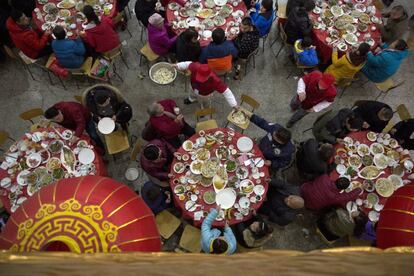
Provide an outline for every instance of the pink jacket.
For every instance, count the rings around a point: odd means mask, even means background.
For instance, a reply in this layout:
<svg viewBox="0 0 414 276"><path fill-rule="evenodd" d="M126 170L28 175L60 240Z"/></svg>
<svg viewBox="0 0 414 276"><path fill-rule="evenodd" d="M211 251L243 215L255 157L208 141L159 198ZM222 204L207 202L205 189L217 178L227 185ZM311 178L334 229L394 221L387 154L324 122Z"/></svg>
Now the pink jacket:
<svg viewBox="0 0 414 276"><path fill-rule="evenodd" d="M170 50L172 46L176 43L177 36L170 38L167 31L167 24L163 24L165 25L160 29L150 24L148 24L148 40L150 47L154 53L158 55L163 56L167 54Z"/></svg>

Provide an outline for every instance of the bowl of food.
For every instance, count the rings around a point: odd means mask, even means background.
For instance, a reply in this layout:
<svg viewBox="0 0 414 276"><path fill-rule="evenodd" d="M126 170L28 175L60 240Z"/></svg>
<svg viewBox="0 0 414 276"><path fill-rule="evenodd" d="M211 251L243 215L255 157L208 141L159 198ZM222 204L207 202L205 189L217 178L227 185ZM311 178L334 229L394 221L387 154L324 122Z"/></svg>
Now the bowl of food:
<svg viewBox="0 0 414 276"><path fill-rule="evenodd" d="M177 75L177 70L170 64L166 62L160 62L155 64L150 68L149 73L150 78L154 83L162 85L166 85L171 83L176 79Z"/></svg>

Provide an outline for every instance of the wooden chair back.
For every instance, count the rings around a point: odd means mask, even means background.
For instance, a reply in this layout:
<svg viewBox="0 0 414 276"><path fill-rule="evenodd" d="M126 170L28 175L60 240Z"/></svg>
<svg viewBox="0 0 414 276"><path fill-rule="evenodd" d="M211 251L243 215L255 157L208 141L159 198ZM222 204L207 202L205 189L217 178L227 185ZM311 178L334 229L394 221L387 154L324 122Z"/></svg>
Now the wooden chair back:
<svg viewBox="0 0 414 276"><path fill-rule="evenodd" d="M0 147L1 147L5 144L8 139L10 139L9 133L5 131L0 131Z"/></svg>
<svg viewBox="0 0 414 276"><path fill-rule="evenodd" d="M141 139L137 139L137 140L131 152L130 157L130 161L136 161L139 153L140 153L140 152L142 148L142 143Z"/></svg>
<svg viewBox="0 0 414 276"><path fill-rule="evenodd" d="M280 24L279 29L280 27L280 31L279 33L280 37L285 45L291 45L287 43L287 35L285 31L284 26L283 24Z"/></svg>
<svg viewBox="0 0 414 276"><path fill-rule="evenodd" d="M147 42L139 51L141 55L145 56L146 59L150 62L154 61L159 58L159 57L160 56L153 52L153 51L150 47L149 43Z"/></svg>
<svg viewBox="0 0 414 276"><path fill-rule="evenodd" d="M184 230L181 236L179 244L180 247L190 252L195 253L200 253L201 249L201 242L200 244L201 237L201 233L200 229L193 226L187 224L184 228Z"/></svg>
<svg viewBox="0 0 414 276"><path fill-rule="evenodd" d="M410 113L405 105L406 104L401 104L397 106L396 111L397 112L399 116L402 121L405 120L411 119L412 118L410 114Z"/></svg>
<svg viewBox="0 0 414 276"><path fill-rule="evenodd" d="M213 118L213 114L217 113L216 112L214 108L206 108L204 109L196 110L195 113L196 118L196 122L199 122L199 119L202 117L209 115L211 120Z"/></svg>
<svg viewBox="0 0 414 276"><path fill-rule="evenodd" d="M167 210L163 210L163 211L157 214L155 218L156 223L161 237L165 239L167 239L171 237L181 224L181 221L171 213Z"/></svg>
<svg viewBox="0 0 414 276"><path fill-rule="evenodd" d="M216 73L221 73L230 72L232 69L232 55L230 55L220 58L213 58L207 59L207 64L209 65L210 69L214 71Z"/></svg>
<svg viewBox="0 0 414 276"><path fill-rule="evenodd" d="M111 61L112 61L116 58L122 54L122 48L121 44L119 45L115 48L111 50L104 53L103 52L103 56Z"/></svg>
<svg viewBox="0 0 414 276"><path fill-rule="evenodd" d="M43 116L44 114L44 112L42 108L35 108L26 111L20 114L19 115L20 118L24 120L29 121L33 124L34 124L33 119L37 117Z"/></svg>
<svg viewBox="0 0 414 276"><path fill-rule="evenodd" d="M260 107L260 103L256 101L256 100L249 96L244 94L242 94L241 97L241 106L244 103L248 104L252 109L252 112L256 109Z"/></svg>

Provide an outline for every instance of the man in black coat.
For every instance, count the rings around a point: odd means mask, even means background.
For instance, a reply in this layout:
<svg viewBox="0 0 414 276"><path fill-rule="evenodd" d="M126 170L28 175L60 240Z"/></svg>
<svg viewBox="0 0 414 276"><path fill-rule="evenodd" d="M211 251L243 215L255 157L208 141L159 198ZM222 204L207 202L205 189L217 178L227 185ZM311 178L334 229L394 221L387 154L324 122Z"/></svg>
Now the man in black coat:
<svg viewBox="0 0 414 276"><path fill-rule="evenodd" d="M269 220L281 226L284 226L294 221L297 214L297 210L304 207L304 202L303 198L298 195L300 195L300 191L299 187L288 183L282 180L277 179L273 179L269 184L269 189L267 195L267 199L259 210L259 212L269 216Z"/></svg>
<svg viewBox="0 0 414 276"><path fill-rule="evenodd" d="M294 10L295 8L299 7L303 7L305 4L305 2L310 2L314 3L314 0L288 0L286 7L286 16L289 16L290 12Z"/></svg>
<svg viewBox="0 0 414 276"><path fill-rule="evenodd" d="M393 111L391 107L384 103L376 101L371 101L365 100L367 101L359 101L355 106L354 113L359 117L365 122L364 127L366 129L379 133L387 126L388 122L392 119L393 115Z"/></svg>
<svg viewBox="0 0 414 276"><path fill-rule="evenodd" d="M413 150L414 150L414 119L409 119L400 122L395 125L390 131L391 136L396 139L397 139L400 144L404 149Z"/></svg>
<svg viewBox="0 0 414 276"><path fill-rule="evenodd" d="M291 11L289 15L286 23L284 28L287 36L287 43L293 45L297 39L303 39L304 37L309 35L313 27L310 19L308 15L309 12L312 11L315 6L314 2L306 2L304 6L300 7L297 7Z"/></svg>
<svg viewBox="0 0 414 276"><path fill-rule="evenodd" d="M137 0L135 6L135 13L138 20L139 21L140 21L146 28L148 24L148 20L151 15L155 13L158 13L164 17L165 17L165 12L156 7L157 0Z"/></svg>

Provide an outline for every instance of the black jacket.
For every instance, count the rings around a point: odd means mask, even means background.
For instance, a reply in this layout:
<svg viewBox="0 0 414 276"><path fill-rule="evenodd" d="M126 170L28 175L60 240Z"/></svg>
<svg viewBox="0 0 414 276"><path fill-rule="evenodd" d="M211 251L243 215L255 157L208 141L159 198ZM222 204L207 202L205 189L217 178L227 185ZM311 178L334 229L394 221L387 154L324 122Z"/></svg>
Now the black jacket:
<svg viewBox="0 0 414 276"><path fill-rule="evenodd" d="M247 220L248 221L241 222L232 227L232 229L238 243L247 248L253 248L262 246L269 238L270 234L268 234L262 237L258 237L250 230L249 226L255 222L264 222L263 218L259 215L253 215L251 219Z"/></svg>
<svg viewBox="0 0 414 276"><path fill-rule="evenodd" d="M194 62L198 61L201 53L201 47L199 41L195 44L186 44L182 32L177 39L176 44L176 57L178 61L178 62L189 61L194 61Z"/></svg>
<svg viewBox="0 0 414 276"><path fill-rule="evenodd" d="M119 99L116 94L112 91L105 87L97 87L92 90L86 95L86 104L88 108L92 113L94 121L96 122L100 121L98 117L103 117L98 110L97 104L95 101L94 97L96 93L104 93L110 97L110 104L117 118L116 121L121 124L127 123L131 119L132 115L132 109L130 105L124 101Z"/></svg>
<svg viewBox="0 0 414 276"><path fill-rule="evenodd" d="M326 161L322 160L319 154L319 146L318 142L314 139L309 139L306 141L301 143L301 145L297 153L296 157L297 167L300 173L305 173L308 177L313 179L320 175L324 174L329 173L335 168L335 163L329 164Z"/></svg>
<svg viewBox="0 0 414 276"><path fill-rule="evenodd" d="M357 117L358 116L370 125L369 130L380 133L385 128L389 121L381 121L378 117L378 113L381 109L385 107L390 109L392 108L388 105L384 103L376 101L370 101L366 100L368 101L362 101L358 104L354 110L354 111Z"/></svg>
<svg viewBox="0 0 414 276"><path fill-rule="evenodd" d="M401 145L404 149L413 150L414 150L414 119L409 119L400 122L396 124L393 128L394 128L398 131L391 136L394 138L398 140L398 141L402 141Z"/></svg>
<svg viewBox="0 0 414 276"><path fill-rule="evenodd" d="M294 44L295 40L301 39L305 36L309 35L312 30L312 24L310 20L308 15L304 9L295 8L290 14L285 25L285 30L287 37L287 42L290 44Z"/></svg>
<svg viewBox="0 0 414 276"><path fill-rule="evenodd" d="M143 0L137 0L135 6L135 11L137 19L146 27L147 27L148 23L148 19L152 14L156 12L155 10L156 0L149 0L151 1Z"/></svg>
<svg viewBox="0 0 414 276"><path fill-rule="evenodd" d="M300 6L303 6L305 1L306 0L288 0L286 7L286 16L288 17L291 11L292 11L296 8Z"/></svg>
<svg viewBox="0 0 414 276"><path fill-rule="evenodd" d="M253 27L253 31L244 33L242 32L241 31L234 41L235 47L237 48L238 52L238 57L243 58L241 59L246 59L249 55L251 53L259 47L259 43L260 37L259 32L256 27Z"/></svg>
<svg viewBox="0 0 414 276"><path fill-rule="evenodd" d="M32 18L32 13L35 8L36 8L36 4L35 0L12 0L11 2L11 6L15 9L22 11L26 16Z"/></svg>
<svg viewBox="0 0 414 276"><path fill-rule="evenodd" d="M348 118L354 115L353 110L346 108L340 110L336 113L332 112L327 113L320 118L313 126L313 133L318 142L325 142L335 144L337 138L344 138L349 132L346 126L346 122Z"/></svg>

